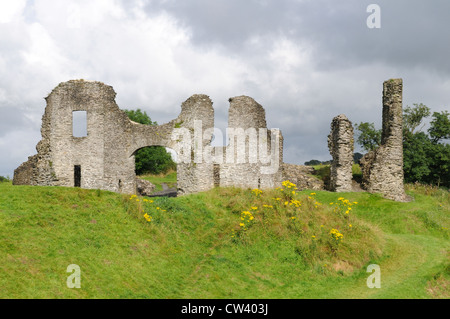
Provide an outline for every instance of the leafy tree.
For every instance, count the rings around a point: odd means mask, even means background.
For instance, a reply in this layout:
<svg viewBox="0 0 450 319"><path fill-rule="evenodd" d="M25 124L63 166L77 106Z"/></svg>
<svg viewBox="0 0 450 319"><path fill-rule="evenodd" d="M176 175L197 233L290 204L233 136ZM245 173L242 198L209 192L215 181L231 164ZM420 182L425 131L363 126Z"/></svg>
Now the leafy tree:
<svg viewBox="0 0 450 319"><path fill-rule="evenodd" d="M428 134L422 131L424 119L430 115L430 109L421 103L410 107L405 108L403 116L403 125L404 129L403 142L404 168L405 182L419 182L443 186L450 187L450 145L442 142L450 137L450 114L446 111L433 113L433 119L428 130ZM380 144L381 136L381 130L376 130L373 123L366 123L356 124L356 128L360 133L356 142L367 151L372 150Z"/></svg>
<svg viewBox="0 0 450 319"><path fill-rule="evenodd" d="M0 176L0 182L5 182L9 181L9 177Z"/></svg>
<svg viewBox="0 0 450 319"><path fill-rule="evenodd" d="M137 110L124 110L124 112L128 115L129 119L133 121L141 124L150 125L157 125L157 121L153 122L150 117L149 117L145 111L143 113L142 111L139 107Z"/></svg>
<svg viewBox="0 0 450 319"><path fill-rule="evenodd" d="M446 111L433 113L433 119L428 130L429 136L423 132L418 132L414 133L414 128L422 124L422 120L430 114L425 105L421 104L410 110L409 114L415 114L416 118L415 123L415 127L411 125L412 131L406 130L404 137L403 147L404 155L404 173L406 182L415 182L415 181L442 186L450 187L450 145L441 143L440 141L450 138L450 114ZM405 120L408 121L407 115Z"/></svg>
<svg viewBox="0 0 450 319"><path fill-rule="evenodd" d="M355 164L359 164L360 159L363 157L363 154L362 154L358 152L357 152L355 153L354 153L353 157L353 161Z"/></svg>
<svg viewBox="0 0 450 319"><path fill-rule="evenodd" d="M406 182L414 182L419 181L423 182L427 179L426 177L431 173L430 166L432 159L428 156L432 148L433 148L430 140L424 132L420 132L415 134L411 134L408 138L404 138L403 144L404 164L404 176Z"/></svg>
<svg viewBox="0 0 450 319"><path fill-rule="evenodd" d="M421 103L420 104L414 103L414 107L412 108L408 106L404 109L403 114L403 127L408 133L413 134L416 128L422 123L423 119L430 115L430 109L425 105Z"/></svg>
<svg viewBox="0 0 450 319"><path fill-rule="evenodd" d="M172 169L176 169L176 163L172 159L171 155L163 146L151 146L140 149L135 152L135 171L137 175L147 174L145 173L156 174L165 173ZM138 108L137 110L124 110L124 111L132 121L142 124L149 125L157 125L157 121L153 122L146 112Z"/></svg>
<svg viewBox="0 0 450 319"><path fill-rule="evenodd" d="M306 162L305 161L304 165L311 166L320 165L322 162L318 160L314 159L311 160Z"/></svg>
<svg viewBox="0 0 450 319"><path fill-rule="evenodd" d="M357 142L364 150L368 152L374 149L380 145L381 141L381 130L376 130L373 123L363 122L355 125L356 130L359 131Z"/></svg>
<svg viewBox="0 0 450 319"><path fill-rule="evenodd" d="M430 173L428 177L429 181L427 182L441 186L450 187L450 144L439 144L434 144L434 147L430 155L432 159L430 166Z"/></svg>
<svg viewBox="0 0 450 319"><path fill-rule="evenodd" d="M428 131L434 143L438 143L441 140L450 139L450 114L446 111L442 111L441 113L435 112L433 114L433 119L430 124L432 125Z"/></svg>

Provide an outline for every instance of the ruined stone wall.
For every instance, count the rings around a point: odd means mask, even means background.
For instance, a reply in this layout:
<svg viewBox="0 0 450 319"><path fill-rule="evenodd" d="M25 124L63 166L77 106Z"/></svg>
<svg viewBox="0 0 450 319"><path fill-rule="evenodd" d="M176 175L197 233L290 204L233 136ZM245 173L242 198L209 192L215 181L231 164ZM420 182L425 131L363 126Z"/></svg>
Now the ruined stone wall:
<svg viewBox="0 0 450 319"><path fill-rule="evenodd" d="M29 157L28 156L28 160L20 165L14 172L13 183L13 185L33 185L33 183L36 179L37 177L35 172L35 168L37 165L38 155L34 155Z"/></svg>
<svg viewBox="0 0 450 319"><path fill-rule="evenodd" d="M282 178L281 168L283 155L283 140L281 132L273 130L267 130L265 112L264 108L253 99L246 96L230 97L230 103L228 125L229 140L227 146L223 148L223 164L220 165L219 178L220 180L219 185L224 187L231 186L246 188L259 188L264 189L276 187L281 184Z"/></svg>
<svg viewBox="0 0 450 319"><path fill-rule="evenodd" d="M331 191L344 192L352 191L352 167L353 163L354 141L352 124L345 115L341 114L333 118L331 125L331 131L328 137L328 147L333 159L330 169L330 185L329 187Z"/></svg>
<svg viewBox="0 0 450 319"><path fill-rule="evenodd" d="M408 199L404 190L403 161L403 143L402 120L402 79L392 79L384 82L383 87L383 120L381 146L376 149L368 153L360 160L362 173L363 174L362 187L369 192L374 193L381 193L385 197L397 201L407 201Z"/></svg>
<svg viewBox="0 0 450 319"><path fill-rule="evenodd" d="M288 180L296 185L299 190L311 189L312 190L324 190L324 182L318 178L314 176L315 172L314 168L310 166L298 165L293 164L283 163L282 170L283 181Z"/></svg>
<svg viewBox="0 0 450 319"><path fill-rule="evenodd" d="M204 158L205 153L212 139L212 134L214 126L214 111L211 99L206 95L193 95L182 104L182 111L177 121L179 123L178 127L188 129L190 133L190 139L184 139L183 143L189 143L192 147L190 156L190 161L177 164L177 182L178 194L180 195L209 190L214 187L214 163ZM180 145L175 145L175 141L171 140L168 146L173 148L179 150Z"/></svg>
<svg viewBox="0 0 450 319"><path fill-rule="evenodd" d="M165 124L154 126L143 125L129 120L126 114L120 110L115 101L116 94L112 87L99 82L79 80L72 80L58 85L46 99L47 103L41 129L42 139L37 146L38 154L31 157L16 170L14 176L14 184L67 186L72 188L76 183L77 167L80 167L80 187L103 189L121 193L135 193L138 186L144 188L136 182L134 154L138 149L149 146L162 146L174 149L177 153L177 190L179 195L208 190L218 185L223 186L257 187L266 188L281 185L282 135L266 130L263 135L257 131L257 141L262 141L267 151L278 155L275 163L248 163L248 157L244 163L235 162L227 164L217 163L217 153L222 160L227 147L217 148L211 146L214 124L214 110L210 98L205 95L193 95L181 104L181 114L175 119ZM265 113L263 108L252 99L247 97L238 97L231 100L230 113L230 126L234 128L262 128L266 129ZM85 111L87 115L87 137L73 137L73 111ZM243 147L253 155L254 144L245 141ZM270 164L274 166L271 171L267 169ZM257 148L258 156L263 149ZM265 168L270 174L263 174Z"/></svg>

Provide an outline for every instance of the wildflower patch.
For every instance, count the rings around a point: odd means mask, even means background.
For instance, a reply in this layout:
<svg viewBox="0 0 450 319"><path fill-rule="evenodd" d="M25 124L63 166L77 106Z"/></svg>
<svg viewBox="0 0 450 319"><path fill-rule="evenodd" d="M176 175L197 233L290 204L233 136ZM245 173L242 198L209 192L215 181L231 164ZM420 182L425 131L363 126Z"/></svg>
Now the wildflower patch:
<svg viewBox="0 0 450 319"><path fill-rule="evenodd" d="M303 256L321 253L331 256L336 256L340 248L344 242L345 234L354 231L355 222L351 216L352 211L358 203L340 196L326 206L319 200L316 192L299 192L297 186L288 180L282 182L282 186L273 190L264 192L258 189L252 189L247 208L241 211L239 220L231 232L231 236L235 241L239 238L251 239L252 233L256 234L262 231L267 236L298 238L299 246L304 247L296 250Z"/></svg>

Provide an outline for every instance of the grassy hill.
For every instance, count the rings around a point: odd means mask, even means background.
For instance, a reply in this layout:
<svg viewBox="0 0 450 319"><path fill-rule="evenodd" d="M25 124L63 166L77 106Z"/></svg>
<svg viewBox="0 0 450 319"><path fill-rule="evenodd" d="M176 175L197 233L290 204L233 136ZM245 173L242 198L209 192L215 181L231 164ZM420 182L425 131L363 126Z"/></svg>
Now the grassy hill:
<svg viewBox="0 0 450 319"><path fill-rule="evenodd" d="M164 183L170 188L176 188L177 179L177 175L176 171L169 171L169 172L156 175L154 175L148 174L139 176L139 178L149 181L155 185L155 191L159 191L163 190L162 183Z"/></svg>
<svg viewBox="0 0 450 319"><path fill-rule="evenodd" d="M449 238L450 214L450 192L426 186L408 185L407 193L416 199L409 203L396 203L368 193L299 192L288 182L280 189L263 192L230 188L217 188L207 192L176 198L142 198L103 191L55 187L12 186L10 182L2 182L0 188L0 298L450 298ZM381 271L381 289L369 289L366 284L369 274L366 270L369 264L379 264ZM78 264L81 270L81 289L69 289L66 284L69 264Z"/></svg>

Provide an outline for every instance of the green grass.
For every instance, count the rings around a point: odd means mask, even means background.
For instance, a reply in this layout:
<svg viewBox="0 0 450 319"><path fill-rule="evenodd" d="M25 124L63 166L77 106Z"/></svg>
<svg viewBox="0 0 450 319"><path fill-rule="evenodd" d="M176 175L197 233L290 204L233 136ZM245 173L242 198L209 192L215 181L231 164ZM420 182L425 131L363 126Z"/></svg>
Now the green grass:
<svg viewBox="0 0 450 319"><path fill-rule="evenodd" d="M321 164L320 165L316 165L312 167L315 169L315 176L323 181L324 181L325 185L329 184L330 176L330 169L331 165L327 164L328 165ZM353 179L359 183L361 183L362 179L362 172L359 164L352 164L352 171Z"/></svg>
<svg viewBox="0 0 450 319"><path fill-rule="evenodd" d="M152 183L156 186L154 191L159 191L163 190L162 185L162 183L166 183L169 188L171 188L176 187L177 179L177 175L176 171L170 171L168 172L163 174L155 175L148 174L139 176L139 178L150 181Z"/></svg>
<svg viewBox="0 0 450 319"><path fill-rule="evenodd" d="M250 191L232 188L217 188L207 192L176 198L151 198L155 202L104 191L56 187L12 186L9 181L0 184L0 298L449 298L450 280L448 229L450 225L450 197L448 191L417 185L408 185L407 192L415 201L408 203L396 203L368 193L340 193L303 191L295 195L280 190L264 191L260 197ZM369 289L366 285L368 265L376 263L381 267L381 289ZM68 289L66 267L75 263L81 267L81 289ZM334 212L339 196L356 203L346 215L346 206ZM338 245L328 231L338 229L344 236ZM301 201L300 208L283 204L291 198ZM243 211L249 211L253 219L241 219ZM145 212L152 218L150 223L144 217Z"/></svg>

